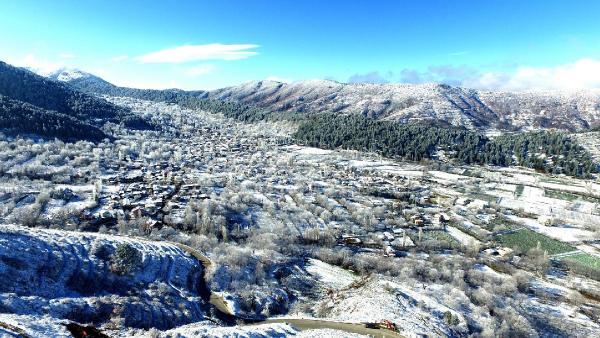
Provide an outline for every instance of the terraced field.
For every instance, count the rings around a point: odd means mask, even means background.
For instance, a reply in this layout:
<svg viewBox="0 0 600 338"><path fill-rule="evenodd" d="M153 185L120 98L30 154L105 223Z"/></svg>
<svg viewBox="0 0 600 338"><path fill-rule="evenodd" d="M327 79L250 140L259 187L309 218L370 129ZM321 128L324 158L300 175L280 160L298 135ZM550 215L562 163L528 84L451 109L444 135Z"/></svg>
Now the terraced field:
<svg viewBox="0 0 600 338"><path fill-rule="evenodd" d="M544 195L547 197L569 201L581 200L593 203L600 203L600 199L596 198L596 197L584 195L561 191L549 189L545 189Z"/></svg>

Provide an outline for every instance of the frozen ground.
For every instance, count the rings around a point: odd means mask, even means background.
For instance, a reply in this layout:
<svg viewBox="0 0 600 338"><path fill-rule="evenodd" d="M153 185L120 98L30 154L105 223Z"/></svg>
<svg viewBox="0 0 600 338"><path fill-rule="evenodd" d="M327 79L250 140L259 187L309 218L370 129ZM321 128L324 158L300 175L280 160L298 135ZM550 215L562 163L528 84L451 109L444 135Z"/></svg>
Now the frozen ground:
<svg viewBox="0 0 600 338"><path fill-rule="evenodd" d="M455 312L430 297L422 294L400 284L381 278L376 278L361 287L345 291L331 299L324 299L320 305L329 309L326 318L346 322L380 322L384 320L389 320L399 325L401 334L409 337L432 334L446 336L450 334L451 330L443 321L443 316L446 311ZM452 332L463 332L467 329L462 319L460 324L453 328Z"/></svg>
<svg viewBox="0 0 600 338"><path fill-rule="evenodd" d="M348 271L339 267L333 266L319 260L313 259L309 259L305 270L325 286L329 288L338 290L346 287L358 279L355 275Z"/></svg>
<svg viewBox="0 0 600 338"><path fill-rule="evenodd" d="M155 335L159 337L172 337L193 338L197 337L214 338L252 338L275 337L280 337L295 336L299 331L289 325L280 323L256 325L227 327L217 326L213 324L204 322L205 323L195 323L186 325L162 332L155 331ZM148 337L149 332L145 331L136 333L127 333L128 336L141 338ZM114 336L119 337L122 333Z"/></svg>
<svg viewBox="0 0 600 338"><path fill-rule="evenodd" d="M72 338L71 334L64 325L66 321L62 321L48 316L19 315L13 314L0 313L0 337L20 337L42 337L65 338Z"/></svg>

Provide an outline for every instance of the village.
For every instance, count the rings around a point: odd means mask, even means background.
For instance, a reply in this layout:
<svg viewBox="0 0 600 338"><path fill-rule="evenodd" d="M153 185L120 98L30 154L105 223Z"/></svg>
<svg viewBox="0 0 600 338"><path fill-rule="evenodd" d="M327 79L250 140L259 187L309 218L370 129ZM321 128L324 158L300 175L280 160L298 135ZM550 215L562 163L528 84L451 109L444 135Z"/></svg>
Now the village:
<svg viewBox="0 0 600 338"><path fill-rule="evenodd" d="M352 151L327 151L292 145L286 136L256 138L231 132L232 125L215 127L211 115L199 119L175 110L174 116L154 115L155 119L194 126L194 132L174 138L169 136L150 142L135 143L135 136L125 136L111 155L99 161L92 189L83 199L94 200L93 207L80 210L80 221L90 223L93 229L115 227L119 221L135 222L146 235L165 226L183 228L191 226L189 218L201 219L198 210L190 217L189 205L207 200L224 203L219 195L229 187L252 183L245 193L251 210L253 202L263 207L270 204L278 209L312 203L312 219L306 219L306 228L338 228L336 240L341 245L379 249L387 255L394 255L396 250L405 251L426 239L446 242L440 247L451 248L455 244L479 243L477 234L499 230L498 220L510 220L516 224L537 224L532 229L543 234L553 232L560 234L556 239L564 238L563 233L572 233L569 241L582 245L592 254L600 217L600 184L568 178L548 178L526 169L463 168L448 165L442 170L431 170L428 166L382 160L375 155L362 154ZM238 214L229 213L225 222L247 227L251 224ZM149 114L147 104L137 102L139 110ZM165 107L155 108L165 114ZM519 201L528 199L526 205ZM195 119L193 123L184 119Z"/></svg>
<svg viewBox="0 0 600 338"><path fill-rule="evenodd" d="M261 302L283 302L274 278L264 271L255 273L267 281L253 281L254 293L243 295L243 285L224 281L248 278L250 262L211 248L207 242L225 248L251 254L268 271L279 264L294 267L293 250L315 251L309 261L316 265L314 277L336 267L338 254L377 258L381 268L374 267L376 273L390 277L401 273L393 270L393 262L425 260L475 261L470 268L497 276L518 271L568 291L560 301L570 305L567 296L574 292L595 294L600 284L597 279L600 263L600 184L597 179L587 180L541 174L529 169L455 165L447 162L406 162L351 150L324 150L292 143L286 123L244 124L212 114L182 109L173 104L149 102L125 98L110 98L113 102L130 107L165 126L160 132L123 133L115 142L46 145L24 140L10 149L12 153L27 153L30 157L18 159L8 152L0 199L0 217L5 222L87 231L172 241L197 246L224 268L213 273L213 287L232 296L237 305L258 297ZM437 320L449 332L465 330L468 321L456 309L443 311ZM319 304L296 289L287 295L327 309L323 314L334 313L343 302L337 292L329 304ZM554 275L541 276L535 261L558 271L573 273L559 278ZM300 301L295 304L273 305L273 313L298 312ZM414 324L409 312L390 319L401 327ZM352 265L344 261L343 268L356 273L369 264ZM597 309L587 304L582 311L592 317ZM265 247L278 252L275 256L262 252ZM38 178L27 176L35 166ZM532 288L539 294L550 292L542 288ZM388 316L368 320L388 320Z"/></svg>

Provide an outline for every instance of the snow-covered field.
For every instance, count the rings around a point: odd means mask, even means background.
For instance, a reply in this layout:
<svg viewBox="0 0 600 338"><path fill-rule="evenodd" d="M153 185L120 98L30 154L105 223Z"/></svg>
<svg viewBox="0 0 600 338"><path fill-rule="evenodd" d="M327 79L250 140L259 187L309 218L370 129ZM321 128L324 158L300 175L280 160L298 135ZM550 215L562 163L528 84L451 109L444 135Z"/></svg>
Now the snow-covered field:
<svg viewBox="0 0 600 338"><path fill-rule="evenodd" d="M478 240L472 236L467 234L460 230L456 228L449 226L448 228L447 226L447 231L450 235L456 239L462 244L466 246L472 246L480 242Z"/></svg>
<svg viewBox="0 0 600 338"><path fill-rule="evenodd" d="M316 279L327 287L333 289L342 289L358 279L357 276L346 270L315 259L309 259L305 270Z"/></svg>
<svg viewBox="0 0 600 338"><path fill-rule="evenodd" d="M0 337L42 337L65 338L72 338L71 334L64 325L67 321L58 320L49 316L42 315L38 316L28 315L18 315L14 314L0 313Z"/></svg>
<svg viewBox="0 0 600 338"><path fill-rule="evenodd" d="M443 316L446 311L457 314L461 319L461 315L441 304L435 299L397 283L380 278L375 278L362 287L349 290L340 295L340 299L334 301L322 300L331 307L327 318L341 321L354 322L380 322L384 320L390 320L400 326L400 334L409 337L417 337L421 335L435 335L446 336L450 334L449 327L443 322ZM464 320L460 319L461 323L453 329L459 332L467 329Z"/></svg>
<svg viewBox="0 0 600 338"><path fill-rule="evenodd" d="M244 326L223 327L204 322L206 323L195 323L182 326L160 333L160 337L172 337L193 338L197 337L216 338L251 338L274 337L280 337L295 336L298 334L298 330L289 325L280 323ZM141 333L131 335L131 337L147 337L149 332L139 332Z"/></svg>
<svg viewBox="0 0 600 338"><path fill-rule="evenodd" d="M585 240L592 240L596 239L596 235L593 232L573 227L551 227L540 224L537 220L510 215L508 218L529 228L535 231L543 234L547 236L564 242L575 243Z"/></svg>

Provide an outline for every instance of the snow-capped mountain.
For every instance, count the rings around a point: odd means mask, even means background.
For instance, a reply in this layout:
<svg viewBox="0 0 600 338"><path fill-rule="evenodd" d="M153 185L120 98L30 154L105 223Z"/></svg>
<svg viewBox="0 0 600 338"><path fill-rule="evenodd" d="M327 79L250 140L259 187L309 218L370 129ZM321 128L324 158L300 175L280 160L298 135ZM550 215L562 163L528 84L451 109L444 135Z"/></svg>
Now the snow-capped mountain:
<svg viewBox="0 0 600 338"><path fill-rule="evenodd" d="M64 68L60 68L60 69L50 72L46 74L39 74L45 76L51 79L57 80L63 82L68 82L79 79L92 77L93 75L78 69Z"/></svg>
<svg viewBox="0 0 600 338"><path fill-rule="evenodd" d="M497 128L502 129L518 129L553 128L573 130L582 129L600 125L600 91L583 91L570 93L554 92L490 92L438 84L347 84L324 80L311 80L287 84L273 81L255 81L236 86L210 91L209 98L235 101L277 111L320 112L329 111L347 114L358 113L381 119L402 121L439 120L453 124L475 129Z"/></svg>
<svg viewBox="0 0 600 338"><path fill-rule="evenodd" d="M491 92L433 83L419 84L348 84L327 80L312 80L289 83L267 80L262 80L206 92L200 91L190 92L190 96L221 100L229 100L274 111L289 112L334 112L342 114L360 114L379 119L404 122L432 120L473 129L525 130L553 128L574 131L600 126L600 91L558 92ZM46 75L51 78L68 83L81 91L98 94L124 96L141 91L128 88L117 87L98 77L79 70L61 69ZM178 91L181 96L187 92Z"/></svg>

